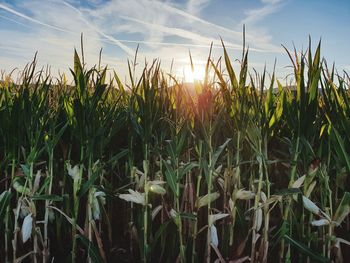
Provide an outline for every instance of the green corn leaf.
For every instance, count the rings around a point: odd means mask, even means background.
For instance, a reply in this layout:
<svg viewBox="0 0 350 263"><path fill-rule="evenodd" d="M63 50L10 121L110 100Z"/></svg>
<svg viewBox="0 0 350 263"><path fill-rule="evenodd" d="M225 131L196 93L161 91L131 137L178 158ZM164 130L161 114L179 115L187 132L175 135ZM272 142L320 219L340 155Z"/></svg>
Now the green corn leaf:
<svg viewBox="0 0 350 263"><path fill-rule="evenodd" d="M33 200L38 201L43 201L47 200L54 201L62 201L63 199L63 198L57 195L36 195L30 198Z"/></svg>
<svg viewBox="0 0 350 263"><path fill-rule="evenodd" d="M78 54L75 48L74 53L74 71L75 75L78 75L82 73L82 67L80 59Z"/></svg>
<svg viewBox="0 0 350 263"><path fill-rule="evenodd" d="M311 85L309 87L309 104L317 99L318 88L318 84L320 79L321 73L321 68L318 68L314 75L312 79Z"/></svg>
<svg viewBox="0 0 350 263"><path fill-rule="evenodd" d="M83 71L83 67L80 61L79 55L78 55L76 49L74 52L74 74L76 86L78 94L80 100L84 105L86 94L86 86L85 77Z"/></svg>
<svg viewBox="0 0 350 263"><path fill-rule="evenodd" d="M176 191L176 186L177 182L176 179L176 175L173 169L170 165L166 160L163 160L163 164L165 165L166 169L165 173L166 177L167 184L168 184L173 192L174 195L177 196Z"/></svg>
<svg viewBox="0 0 350 263"><path fill-rule="evenodd" d="M333 127L332 126L332 130L335 136L336 141L338 146L339 146L340 150L338 153L339 154L341 154L341 156L338 156L344 159L347 167L348 171L350 171L350 159L347 152L346 153L344 142L337 130Z"/></svg>
<svg viewBox="0 0 350 263"><path fill-rule="evenodd" d="M164 223L160 225L160 226L157 230L154 236L153 241L151 247L152 245L152 251L153 249L156 245L157 245L158 241L161 236L166 235L166 230L168 226L171 221L168 221Z"/></svg>
<svg viewBox="0 0 350 263"><path fill-rule="evenodd" d="M248 70L248 50L244 53L243 60L241 63L241 69L240 74L239 85L240 89L243 89L245 87L245 83L247 78Z"/></svg>
<svg viewBox="0 0 350 263"><path fill-rule="evenodd" d="M65 123L62 127L54 137L52 141L51 140L50 145L53 149L55 147L62 136L64 132L68 126L68 123Z"/></svg>
<svg viewBox="0 0 350 263"><path fill-rule="evenodd" d="M184 165L184 167L179 168L179 179L180 181L182 177L187 173L193 169L193 168L198 167L198 164L193 162L189 163L188 163Z"/></svg>
<svg viewBox="0 0 350 263"><path fill-rule="evenodd" d="M114 79L116 80L118 87L122 93L123 94L125 95L125 89L121 81L120 80L120 79L116 72L114 70Z"/></svg>
<svg viewBox="0 0 350 263"><path fill-rule="evenodd" d="M232 139L227 139L222 145L218 147L218 148L215 152L212 157L211 163L211 167L209 167L213 170L215 170L216 163L218 159L222 152L230 141Z"/></svg>
<svg viewBox="0 0 350 263"><path fill-rule="evenodd" d="M196 221L197 219L197 218L194 214L188 213L180 213L180 217L183 219L187 219L191 221Z"/></svg>
<svg viewBox="0 0 350 263"><path fill-rule="evenodd" d="M300 189L298 188L289 188L287 189L283 189L276 192L276 195L283 196L293 195L296 194L300 194L302 193Z"/></svg>
<svg viewBox="0 0 350 263"><path fill-rule="evenodd" d="M4 191L0 196L0 216L1 220L5 217L5 213L10 201L12 195L11 192L7 191Z"/></svg>
<svg viewBox="0 0 350 263"><path fill-rule="evenodd" d="M129 149L126 149L122 150L117 154L111 157L110 160L106 163L110 163L114 165L119 160L125 156L129 153Z"/></svg>
<svg viewBox="0 0 350 263"><path fill-rule="evenodd" d="M167 144L166 148L169 155L172 161L176 160L176 156L174 142L172 141L167 141L168 144Z"/></svg>
<svg viewBox="0 0 350 263"><path fill-rule="evenodd" d="M275 79L275 73L274 71L271 80L271 81L268 91L267 89L267 94L264 106L265 108L265 112L266 116L268 116L273 107L274 99L273 90L273 86Z"/></svg>
<svg viewBox="0 0 350 263"><path fill-rule="evenodd" d="M222 75L218 68L214 63L215 62L211 61L211 64L214 70L217 77L219 78L221 87L226 87L226 82L223 77L223 73Z"/></svg>
<svg viewBox="0 0 350 263"><path fill-rule="evenodd" d="M273 248L277 246L284 237L286 234L290 232L290 225L288 221L283 221L281 225L278 229L274 234L271 240L272 240L271 247Z"/></svg>
<svg viewBox="0 0 350 263"><path fill-rule="evenodd" d="M315 53L312 68L313 66L313 70L319 67L321 55L321 41L319 41L319 43Z"/></svg>
<svg viewBox="0 0 350 263"><path fill-rule="evenodd" d="M181 153L187 137L187 133L185 129L182 129L180 135L180 137L176 146L176 152L177 156L180 156Z"/></svg>
<svg viewBox="0 0 350 263"><path fill-rule="evenodd" d="M25 176L28 178L30 177L30 170L29 165L25 164L27 165L21 165L22 170Z"/></svg>
<svg viewBox="0 0 350 263"><path fill-rule="evenodd" d="M47 188L50 183L51 179L50 181L50 177L46 177L39 190L36 191L36 195L38 196L45 192Z"/></svg>
<svg viewBox="0 0 350 263"><path fill-rule="evenodd" d="M84 196L87 193L90 188L94 183L97 178L99 178L101 174L100 173L101 171L99 170L97 171L95 171L90 178L90 179L85 182L84 183L79 191L78 195L80 198Z"/></svg>
<svg viewBox="0 0 350 263"><path fill-rule="evenodd" d="M326 263L331 261L330 260L324 257L302 243L295 240L289 236L287 235L284 236L285 241L295 248L301 253L308 256L317 262L322 262Z"/></svg>
<svg viewBox="0 0 350 263"><path fill-rule="evenodd" d="M238 89L239 85L238 84L237 78L234 71L230 61L230 59L228 55L227 51L222 39L221 40L224 52L224 56L226 67L231 83L232 87L234 90Z"/></svg>
<svg viewBox="0 0 350 263"><path fill-rule="evenodd" d="M95 263L102 263L104 262L98 251L98 250L92 242L87 239L87 238L82 235L78 234L77 236L77 240L79 240L85 249L86 249L89 256L92 260Z"/></svg>
<svg viewBox="0 0 350 263"><path fill-rule="evenodd" d="M283 111L283 101L284 93L282 90L281 98L278 100L276 108L269 122L269 128L270 128L279 121L282 115Z"/></svg>
<svg viewBox="0 0 350 263"><path fill-rule="evenodd" d="M337 223L339 225L343 222L346 217L350 212L350 194L349 192L345 192L341 201L333 217L333 221Z"/></svg>

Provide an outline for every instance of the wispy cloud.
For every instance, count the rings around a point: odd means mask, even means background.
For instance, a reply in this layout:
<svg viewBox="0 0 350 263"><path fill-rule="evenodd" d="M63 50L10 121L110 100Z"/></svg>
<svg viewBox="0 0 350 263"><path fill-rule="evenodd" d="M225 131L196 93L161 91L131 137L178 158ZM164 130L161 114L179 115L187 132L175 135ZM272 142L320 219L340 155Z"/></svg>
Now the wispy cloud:
<svg viewBox="0 0 350 263"><path fill-rule="evenodd" d="M45 23L33 18L28 16L13 9L5 5L1 4L0 5L0 9L2 9L8 12L25 19L37 24L47 27L52 28L50 29L58 30L64 32L70 32L70 31L56 26Z"/></svg>
<svg viewBox="0 0 350 263"><path fill-rule="evenodd" d="M207 43L211 43L212 42L217 44L215 45L220 45L220 41L217 39L203 36L199 34L186 30L180 28L164 26L162 25L149 23L144 21L133 18L123 16L119 16L125 20L130 21L136 22L143 25L147 28L151 30L157 30L167 34L168 35L172 35L180 37L186 39L191 40L197 43L200 43L197 45L202 45ZM232 48L241 49L241 45L230 43L227 44Z"/></svg>
<svg viewBox="0 0 350 263"><path fill-rule="evenodd" d="M198 22L202 25L208 26L206 29L216 30L217 33L226 33L231 34L236 37L242 37L242 32L237 30L237 31L208 21L197 16L195 14L198 14L198 10L193 14L165 3L159 3L159 5L161 5L163 9L172 13L175 15L179 15L184 18L188 19L189 21L193 21ZM208 1L206 1L206 4L208 4ZM190 9L192 8L188 8L186 9Z"/></svg>
<svg viewBox="0 0 350 263"><path fill-rule="evenodd" d="M120 0L112 0L100 8L93 10L86 10L94 20L98 21L98 23L104 26L117 27L124 23L119 18L128 18L129 22L133 20L134 24L130 22L128 27L124 27L126 33L139 33L146 39L152 42L163 42L164 38L170 34L165 34L164 30L167 26L168 29L177 28L181 30L186 36L191 35L184 31L191 33L196 32L201 38L191 39L192 44L202 44L197 41L204 38L211 38L214 42L219 40L219 35L223 36L225 41L230 42L234 45L241 48L242 30L234 30L211 22L188 12L185 5L185 9L181 9L169 2L142 0L137 1L135 0L124 1ZM260 51L275 52L280 48L272 45L268 39L259 37L248 33L246 35L247 39L255 40L252 46L252 51ZM203 5L208 5L211 1L199 1ZM158 32L155 38L149 38L154 32ZM109 19L114 14L113 22ZM153 26L149 26L150 24L159 25L159 27ZM140 22L144 25L148 24L146 29ZM176 29L176 34L178 35L179 31ZM209 39L206 45L212 41ZM197 12L202 9L198 8ZM115 14L122 14L121 16Z"/></svg>
<svg viewBox="0 0 350 263"><path fill-rule="evenodd" d="M1 18L3 19L11 22L22 26L27 28L31 28L31 27L24 23L22 23L14 19L1 15L0 14L0 18Z"/></svg>
<svg viewBox="0 0 350 263"><path fill-rule="evenodd" d="M118 65L125 59L134 55L136 44L141 44L140 57L151 59L155 57L161 58L165 66L169 65L173 58L180 61L188 60L188 51L199 58L205 58L208 52L210 43L214 42L214 49L220 48L220 52L213 52L213 56L219 57L221 52L221 45L219 35L223 36L227 49L241 50L242 32L231 28L210 22L201 12L213 2L209 0L189 1L182 4L170 1L144 0L111 0L107 1L97 0L82 1L70 0L63 1L55 0L44 1L34 0L30 1L16 0L10 4L0 3L0 19L8 25L17 25L16 29L10 30L5 26L0 25L0 34L9 36L2 43L0 47L4 52L1 53L0 58L6 58L6 63L2 63L1 67L11 68L23 64L31 59L35 51L39 51L39 57L43 64L50 64L56 69L60 68L66 69L71 63L72 47L80 45L80 34L84 32L84 47L87 61L97 61L98 53L102 46L104 50L104 62L113 66ZM247 34L247 40L253 40L250 51L263 52L278 52L278 48L266 37L257 37L253 34ZM16 60L9 59L17 52ZM264 5L274 4L265 1ZM118 68L123 72L127 69ZM24 27L31 28L24 31Z"/></svg>
<svg viewBox="0 0 350 263"><path fill-rule="evenodd" d="M82 12L81 11L70 4L66 2L63 1L63 5L64 4L73 10L76 11L79 16L79 20L80 19L88 26L94 30L99 34L109 40L115 43L116 44L129 55L132 56L134 53L134 51L130 48L122 43L117 39L105 33L100 29L96 26L86 20Z"/></svg>
<svg viewBox="0 0 350 263"><path fill-rule="evenodd" d="M279 10L282 6L282 1L280 0L261 0L262 5L263 6L258 8L249 10L245 12L246 16L241 22L243 24L248 24L252 25L261 20L267 16L272 14Z"/></svg>
<svg viewBox="0 0 350 263"><path fill-rule="evenodd" d="M200 14L201 10L207 6L209 4L210 0L189 0L187 4L187 9L190 14Z"/></svg>

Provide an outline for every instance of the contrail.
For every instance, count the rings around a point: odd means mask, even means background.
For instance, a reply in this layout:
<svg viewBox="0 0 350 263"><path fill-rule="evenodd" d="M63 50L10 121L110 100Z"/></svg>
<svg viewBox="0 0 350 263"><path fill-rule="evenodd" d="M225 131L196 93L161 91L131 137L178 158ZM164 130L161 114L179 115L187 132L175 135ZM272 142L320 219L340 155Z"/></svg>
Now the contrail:
<svg viewBox="0 0 350 263"><path fill-rule="evenodd" d="M143 25L166 33L171 34L194 41L198 41L199 40L203 42L206 42L211 43L209 42L217 43L220 41L200 35L184 29L178 28L173 28L161 25L154 24L141 20L124 16L118 16L127 21L132 21ZM238 50L242 49L241 45L230 43L228 43L228 46L230 46L230 49ZM251 51L262 52L266 52L263 50L254 48L250 48ZM219 47L220 46L221 48L221 45L216 44L215 46Z"/></svg>
<svg viewBox="0 0 350 263"><path fill-rule="evenodd" d="M37 24L50 28L64 32L69 33L75 33L66 29L62 28L52 25L45 23L30 17L13 9L2 4L0 4L0 9L2 9L8 12L13 14L30 21Z"/></svg>
<svg viewBox="0 0 350 263"><path fill-rule="evenodd" d="M76 34L78 33L67 29L66 29L59 27L46 23L43 22L28 16L0 3L0 9L2 9L8 12L27 20L40 25L53 29L63 32L72 34ZM133 56L134 55L134 51L116 39L104 33L100 30L92 25L82 17L80 18L88 25L101 35L103 36L112 42L116 44L121 48L129 55ZM81 12L77 9L69 4L65 2L63 2L64 4L78 12L81 16L82 16ZM20 23L16 21L12 21L18 23Z"/></svg>
<svg viewBox="0 0 350 263"><path fill-rule="evenodd" d="M199 22L203 24L211 26L226 32L237 36L242 37L242 32L235 31L222 26L216 24L205 20L175 7L165 3L158 3L161 5L166 9L169 11L177 14L187 18L191 20ZM247 33L246 36L248 36Z"/></svg>
<svg viewBox="0 0 350 263"><path fill-rule="evenodd" d="M80 18L90 27L105 38L97 38L91 37L94 39L105 42L110 44L114 44L118 46L129 55L132 56L134 55L134 50L122 43L133 43L151 45L177 46L192 47L205 48L209 48L210 45L182 43L160 42L156 42L140 40L123 40L117 39L111 36L106 34L86 20L80 10L66 2L62 2L67 6L80 14ZM56 30L66 33L73 34L79 34L79 32L75 32L64 28L52 25L33 18L28 16L0 3L0 9L2 9L17 16L37 24ZM161 5L166 8L172 11L194 20L200 21L200 22L220 28L221 27L211 23L194 16L178 9L164 4ZM240 46L229 43L225 44L227 49L240 50L241 48ZM23 26L29 27L29 26L13 19L0 15L3 18ZM221 45L215 45L214 43L213 48L222 48ZM255 49L251 49L251 51L256 51L261 52L262 50ZM225 28L221 28L232 32L236 32ZM136 22L143 23L145 21L138 21L134 21Z"/></svg>
<svg viewBox="0 0 350 263"><path fill-rule="evenodd" d="M232 30L228 28L208 21L198 17L180 9L173 6L169 4L161 2L157 2L157 4L161 5L164 9L184 17L190 19L190 20L199 22L205 25L210 26L217 29L236 36L237 37L241 38L243 37L243 33L238 31ZM258 46L264 43L259 43L258 38L257 40L256 36L252 35L247 32L246 31L245 36L247 40L254 40L255 46L259 47ZM272 49L265 49L267 50L261 49L257 49L254 51L271 52L280 52L280 47L276 46ZM253 51L252 47L250 50Z"/></svg>
<svg viewBox="0 0 350 263"><path fill-rule="evenodd" d="M98 38L90 37L96 40L102 41L106 43L113 44L117 45L115 40L116 40L122 43L131 43L151 45L177 46L191 47L208 48L210 47L210 45L188 44L182 43L160 42L137 40L116 39L112 40L103 38ZM24 19L31 21L37 24L57 30L67 33L74 34L79 34L79 32L76 32L61 28L45 23L42 22L36 19L30 17L24 14L14 10L1 4L0 3L0 8L1 8ZM7 20L25 27L32 28L28 25L20 22L14 19L1 15L0 16L0 17ZM213 45L213 48L221 48L221 46L219 46ZM231 49L233 47L227 46L228 49Z"/></svg>
<svg viewBox="0 0 350 263"><path fill-rule="evenodd" d="M173 46L191 47L206 48L210 48L210 45L200 44L181 43L169 42L165 42L149 41L137 40L133 40L119 39L120 42L125 43L130 43L143 44L152 46L156 45ZM241 48L239 48L230 44L228 45L225 44L226 49L239 50L243 49ZM213 44L212 48L217 48L222 49L222 46ZM103 42L112 43L109 41L105 41Z"/></svg>
<svg viewBox="0 0 350 263"><path fill-rule="evenodd" d="M107 39L115 43L116 44L129 55L134 57L135 51L122 43L118 40L111 36L106 34L100 30L100 29L93 25L84 18L82 13L81 11L70 4L64 1L63 0L63 4L74 10L80 15L80 19L86 23L87 25L93 29L98 33Z"/></svg>
<svg viewBox="0 0 350 263"><path fill-rule="evenodd" d="M0 14L0 18L3 18L4 19L20 25L26 27L31 28L31 27L14 19L1 15Z"/></svg>

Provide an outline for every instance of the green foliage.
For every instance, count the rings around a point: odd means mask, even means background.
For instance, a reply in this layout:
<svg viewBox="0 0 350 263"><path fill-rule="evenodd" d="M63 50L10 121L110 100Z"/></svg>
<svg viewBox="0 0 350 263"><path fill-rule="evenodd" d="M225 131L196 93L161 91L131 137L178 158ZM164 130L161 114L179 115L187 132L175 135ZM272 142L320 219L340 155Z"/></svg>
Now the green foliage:
<svg viewBox="0 0 350 263"><path fill-rule="evenodd" d="M128 61L129 79L124 83L114 70L110 76L107 67L88 68L75 50L72 73L73 82L69 84L63 74L57 81L42 71L36 72L36 59L25 68L17 84L8 77L0 82L0 237L0 261L15 261L24 256L33 261L55 261L126 262L213 262L218 258L232 261L273 262L277 260L284 262L330 261L345 262L350 260L340 253L350 238L348 226L350 207L349 187L350 159L350 111L349 76L336 74L334 67L330 71L321 56L320 42L313 53L310 40L308 51L299 53L286 50L293 67L291 86L284 86L274 71L269 75L266 69L260 74L248 66L248 49L244 46L237 71L223 42L223 58L214 62L210 50L206 65L204 79L189 85L162 71L159 60L146 64L140 76L136 76L137 52L134 61ZM25 217L31 218L26 228L32 229L23 246L20 233ZM190 55L191 68L195 66Z"/></svg>

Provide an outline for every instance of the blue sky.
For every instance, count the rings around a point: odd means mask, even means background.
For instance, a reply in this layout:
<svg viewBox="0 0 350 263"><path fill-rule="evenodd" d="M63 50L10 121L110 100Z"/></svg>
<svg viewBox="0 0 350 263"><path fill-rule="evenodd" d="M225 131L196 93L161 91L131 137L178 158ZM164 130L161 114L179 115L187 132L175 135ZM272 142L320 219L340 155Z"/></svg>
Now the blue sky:
<svg viewBox="0 0 350 263"><path fill-rule="evenodd" d="M178 0L157 1L153 0L62 0L22 0L0 1L0 69L10 72L14 68L23 68L33 57L38 50L39 66L50 65L52 74L56 75L60 72L67 72L73 63L72 58L74 47L80 47L80 32L84 34L85 59L89 65L97 64L99 51L103 48L102 62L113 68L122 76L126 75L126 60L133 57L137 44L140 44L139 53L139 60L142 65L145 58L150 61L154 58L161 59L163 67L167 72L173 60L173 71L180 76L189 62L189 49L198 68L205 63L210 43L214 43L213 58L217 59L223 54L220 45L220 35L223 39L233 60L240 58L242 43L242 25L246 24L246 41L250 49L250 69L255 68L260 72L266 63L268 71L272 71L274 60L277 59L277 74L282 77L290 71L290 62L280 44L292 48L294 43L299 50L306 49L310 34L315 48L319 39L322 38L322 54L329 63L336 62L337 69L350 71L350 54L348 46L350 39L350 1L341 0Z"/></svg>

